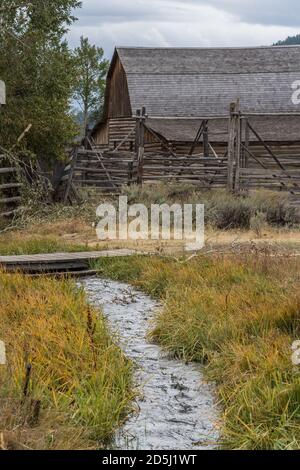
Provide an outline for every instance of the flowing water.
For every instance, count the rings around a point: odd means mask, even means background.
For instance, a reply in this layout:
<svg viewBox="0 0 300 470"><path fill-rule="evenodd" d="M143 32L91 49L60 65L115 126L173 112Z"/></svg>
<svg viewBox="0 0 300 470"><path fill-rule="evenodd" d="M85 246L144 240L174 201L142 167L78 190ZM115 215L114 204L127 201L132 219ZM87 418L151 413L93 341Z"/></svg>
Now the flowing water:
<svg viewBox="0 0 300 470"><path fill-rule="evenodd" d="M151 320L158 306L154 301L144 294L125 284L93 277L82 281L89 299L95 306L101 308L108 320L112 330L117 331L120 341L120 345L127 356L137 363L137 368L135 380L139 390L137 402L137 412L132 415L118 434L116 438L116 448L123 450L135 449L146 450L188 450L211 449L217 447L218 433L217 424L218 418L218 413L212 388L204 381L201 366L185 363L166 356L162 351L160 347L147 341L147 333L151 325Z"/></svg>

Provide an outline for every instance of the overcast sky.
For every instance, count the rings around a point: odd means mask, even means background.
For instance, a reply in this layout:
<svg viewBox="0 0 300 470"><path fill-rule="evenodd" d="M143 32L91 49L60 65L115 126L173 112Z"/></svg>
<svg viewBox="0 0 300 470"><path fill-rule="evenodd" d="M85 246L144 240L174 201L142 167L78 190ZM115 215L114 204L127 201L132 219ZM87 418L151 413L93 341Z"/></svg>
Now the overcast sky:
<svg viewBox="0 0 300 470"><path fill-rule="evenodd" d="M269 45L288 36L300 33L300 0L82 0L82 9L76 12L79 21L73 26L69 34L70 41L73 46L78 44L80 36L85 35L94 43L104 48L106 57L110 58L115 46L234 46Z"/></svg>

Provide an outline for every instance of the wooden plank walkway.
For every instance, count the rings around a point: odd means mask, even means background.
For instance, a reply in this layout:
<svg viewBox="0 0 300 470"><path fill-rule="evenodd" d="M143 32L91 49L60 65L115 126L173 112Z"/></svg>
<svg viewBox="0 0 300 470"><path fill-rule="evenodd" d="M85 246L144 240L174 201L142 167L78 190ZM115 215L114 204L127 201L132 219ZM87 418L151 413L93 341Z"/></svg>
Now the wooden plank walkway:
<svg viewBox="0 0 300 470"><path fill-rule="evenodd" d="M18 271L30 274L41 273L70 273L74 272L80 274L81 271L86 273L89 268L92 261L102 258L124 257L142 254L133 250L125 249L120 249L118 250L112 250L70 253L58 253L46 254L24 255L0 256L0 266L7 271L13 272Z"/></svg>

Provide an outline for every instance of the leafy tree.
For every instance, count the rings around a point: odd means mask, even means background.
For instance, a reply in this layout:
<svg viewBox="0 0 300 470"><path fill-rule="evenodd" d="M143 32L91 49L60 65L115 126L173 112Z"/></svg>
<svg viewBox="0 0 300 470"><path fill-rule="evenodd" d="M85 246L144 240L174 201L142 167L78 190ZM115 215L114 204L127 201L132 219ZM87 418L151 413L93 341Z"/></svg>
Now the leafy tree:
<svg viewBox="0 0 300 470"><path fill-rule="evenodd" d="M14 145L18 137L30 122L33 126L18 150L24 154L28 152L37 156L40 160L51 161L64 155L66 144L70 143L76 133L76 127L69 111L76 74L74 59L67 43L63 38L68 28L75 19L72 13L73 9L80 6L80 2L76 0L0 0L0 77L6 82L7 92L7 105L1 109L0 145L9 148Z"/></svg>
<svg viewBox="0 0 300 470"><path fill-rule="evenodd" d="M74 94L74 98L78 103L82 111L83 131L85 133L87 128L98 119L100 118L103 104L105 89L105 81L109 63L103 56L104 54L103 49L90 44L87 38L81 37L80 46L76 48L74 53L76 62L77 72L77 80Z"/></svg>

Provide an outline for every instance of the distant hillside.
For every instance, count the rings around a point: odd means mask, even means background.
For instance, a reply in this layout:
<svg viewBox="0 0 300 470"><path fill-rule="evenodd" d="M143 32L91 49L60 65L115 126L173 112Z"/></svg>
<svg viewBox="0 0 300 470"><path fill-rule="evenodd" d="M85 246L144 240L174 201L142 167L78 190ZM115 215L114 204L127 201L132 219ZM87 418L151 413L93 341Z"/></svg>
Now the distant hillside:
<svg viewBox="0 0 300 470"><path fill-rule="evenodd" d="M278 41L278 42L274 44L275 46L284 45L300 45L300 34L299 34L295 36L290 36L286 39L282 41Z"/></svg>

